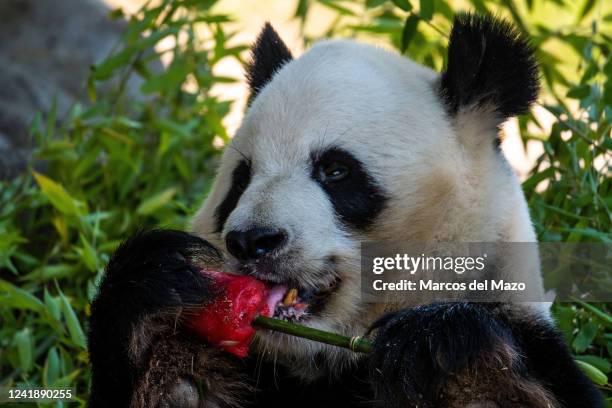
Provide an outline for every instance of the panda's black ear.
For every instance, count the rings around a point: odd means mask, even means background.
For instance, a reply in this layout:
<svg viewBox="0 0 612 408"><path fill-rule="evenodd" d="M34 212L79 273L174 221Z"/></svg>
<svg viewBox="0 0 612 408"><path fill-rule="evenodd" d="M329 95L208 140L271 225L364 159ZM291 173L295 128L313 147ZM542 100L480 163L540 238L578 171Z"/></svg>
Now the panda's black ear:
<svg viewBox="0 0 612 408"><path fill-rule="evenodd" d="M293 59L291 52L274 29L270 23L266 23L256 40L251 49L251 58L246 68L246 76L251 92L249 100L251 101L257 94L272 78L275 73L285 64Z"/></svg>
<svg viewBox="0 0 612 408"><path fill-rule="evenodd" d="M441 78L441 93L450 115L477 109L494 114L496 120L502 121L509 117L525 113L536 99L539 89L538 67L533 50L526 39L508 22L489 15L479 16L467 13L456 15L449 42L447 67Z"/></svg>

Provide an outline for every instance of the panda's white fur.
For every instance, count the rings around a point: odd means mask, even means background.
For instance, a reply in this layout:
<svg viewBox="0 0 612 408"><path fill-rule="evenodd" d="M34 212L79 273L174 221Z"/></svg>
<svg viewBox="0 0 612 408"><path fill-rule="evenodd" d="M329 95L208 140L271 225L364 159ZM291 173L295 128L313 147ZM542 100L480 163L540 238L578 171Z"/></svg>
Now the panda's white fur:
<svg viewBox="0 0 612 408"><path fill-rule="evenodd" d="M326 257L333 256L343 283L322 316L307 321L311 326L352 335L363 333L381 310L361 305L359 242L367 240L413 243L450 242L535 242L535 235L520 184L504 158L491 147L499 121L491 111L482 108L449 118L438 92L439 74L396 54L374 46L344 40L319 42L298 59L284 65L255 98L229 148L225 150L217 179L211 194L193 220L193 231L220 248L225 248L224 236L229 230L247 228L251 225L282 226L290 231L288 250L294 252L282 267L299 271L301 280L309 285ZM338 220L326 194L310 176L309 164L310 152L332 145L342 147L356 156L390 196L387 205L366 233L348 231ZM245 155L252 163L252 180L220 233L215 232L215 210L230 188L232 171ZM304 353L311 355L325 346L284 336L262 344L291 354ZM537 259L531 259L525 279L540 285ZM235 261L228 257L229 268L235 267Z"/></svg>

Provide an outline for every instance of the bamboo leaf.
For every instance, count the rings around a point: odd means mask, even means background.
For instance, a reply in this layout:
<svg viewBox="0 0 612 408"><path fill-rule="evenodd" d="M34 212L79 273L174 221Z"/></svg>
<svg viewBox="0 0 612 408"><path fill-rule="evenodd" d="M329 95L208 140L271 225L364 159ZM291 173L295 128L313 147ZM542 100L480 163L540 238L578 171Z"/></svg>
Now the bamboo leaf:
<svg viewBox="0 0 612 408"><path fill-rule="evenodd" d="M420 5L419 16L425 20L428 21L432 19L434 12L434 1L436 0L420 0L419 3Z"/></svg>
<svg viewBox="0 0 612 408"><path fill-rule="evenodd" d="M608 384L608 378L605 374L595 367L588 363L580 360L575 360L577 364L588 377L596 384L602 386Z"/></svg>
<svg viewBox="0 0 612 408"><path fill-rule="evenodd" d="M98 256L96 251L82 234L80 234L80 239L82 247L80 252L85 265L90 271L94 272L98 270L100 263Z"/></svg>
<svg viewBox="0 0 612 408"><path fill-rule="evenodd" d="M40 312L44 309L44 304L36 297L23 289L19 288L4 280L0 280L0 293L2 300L2 306L18 309L30 310Z"/></svg>
<svg viewBox="0 0 612 408"><path fill-rule="evenodd" d="M388 0L366 0L366 7L369 8L374 8L379 6L385 3Z"/></svg>
<svg viewBox="0 0 612 408"><path fill-rule="evenodd" d="M47 354L47 358L43 370L43 386L48 387L52 384L59 378L60 374L60 365L59 356L56 347L51 347Z"/></svg>
<svg viewBox="0 0 612 408"><path fill-rule="evenodd" d="M82 214L81 208L83 204L73 198L72 198L70 194L66 191L62 185L39 173L33 172L34 177L40 188L43 194L50 202L53 206L61 212L68 215L79 216Z"/></svg>
<svg viewBox="0 0 612 408"><path fill-rule="evenodd" d="M412 10L412 6L410 2L407 0L392 0L393 4L405 11L410 11Z"/></svg>
<svg viewBox="0 0 612 408"><path fill-rule="evenodd" d="M591 365L595 367L604 373L608 374L611 370L611 364L608 360L592 355L580 355L575 357L575 359L582 361Z"/></svg>
<svg viewBox="0 0 612 408"><path fill-rule="evenodd" d="M591 91L591 87L588 85L581 85L574 87L567 93L567 97L570 98L577 99L581 99L585 98L589 95Z"/></svg>
<svg viewBox="0 0 612 408"><path fill-rule="evenodd" d="M584 2L578 16L578 22L582 21L587 14L592 10L596 2L595 0L584 0Z"/></svg>
<svg viewBox="0 0 612 408"><path fill-rule="evenodd" d="M86 343L84 334L78 319L75 312L67 298L60 291L60 296L62 303L62 309L70 337L74 343L76 345L82 348L86 348Z"/></svg>
<svg viewBox="0 0 612 408"><path fill-rule="evenodd" d="M612 316L591 304L578 300L577 301L581 306L595 314L606 326L611 327L612 327Z"/></svg>
<svg viewBox="0 0 612 408"><path fill-rule="evenodd" d="M61 300L52 296L45 287L44 298L46 309L51 317L52 316L55 320L60 321L61 319Z"/></svg>
<svg viewBox="0 0 612 408"><path fill-rule="evenodd" d="M401 50L403 54L406 51L411 41L414 37L417 29L418 24L420 20L418 16L411 14L406 20L402 33L402 39Z"/></svg>
<svg viewBox="0 0 612 408"><path fill-rule="evenodd" d="M14 341L17 348L19 359L20 364L22 372L27 373L32 369L33 363L33 343L31 333L29 328L26 328L17 332L14 337Z"/></svg>
<svg viewBox="0 0 612 408"><path fill-rule="evenodd" d="M309 0L298 0L295 13L295 17L299 18L302 20L304 20L308 11L309 7Z"/></svg>
<svg viewBox="0 0 612 408"><path fill-rule="evenodd" d="M137 209L137 213L141 215L149 215L169 203L172 199L176 193L176 188L169 188L147 199L141 203Z"/></svg>
<svg viewBox="0 0 612 408"><path fill-rule="evenodd" d="M111 77L118 68L124 67L132 63L132 59L136 57L139 53L154 46L158 42L168 36L178 34L178 27L172 27L153 32L153 33L148 36L139 40L139 41L126 47L119 52L113 55L92 68L91 78L94 80L105 80Z"/></svg>
<svg viewBox="0 0 612 408"><path fill-rule="evenodd" d="M57 379L54 383L50 385L50 388L64 388L72 386L81 373L81 370L78 369L73 371L69 374L63 377Z"/></svg>
<svg viewBox="0 0 612 408"><path fill-rule="evenodd" d="M585 351L591 344L595 338L597 334L598 328L597 324L592 322L588 322L581 328L573 342L572 345L576 352L581 353Z"/></svg>

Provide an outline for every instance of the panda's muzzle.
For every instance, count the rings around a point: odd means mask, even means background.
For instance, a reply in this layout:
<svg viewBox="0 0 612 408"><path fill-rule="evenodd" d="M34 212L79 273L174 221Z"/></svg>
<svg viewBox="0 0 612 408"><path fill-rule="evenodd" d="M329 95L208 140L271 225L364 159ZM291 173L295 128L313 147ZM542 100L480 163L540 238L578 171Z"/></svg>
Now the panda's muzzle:
<svg viewBox="0 0 612 408"><path fill-rule="evenodd" d="M270 290L268 301L268 310L274 310L275 317L290 321L301 321L319 313L339 286L340 280L333 272L333 259L324 269L329 271L316 286L301 284L298 271L279 270L278 256L286 249L288 241L288 235L286 231L280 228L260 227L253 227L245 230L233 230L228 232L225 237L226 247L229 253L239 260L241 272L255 277L267 283Z"/></svg>
<svg viewBox="0 0 612 408"><path fill-rule="evenodd" d="M252 276L266 283L269 289L268 304L268 309L274 311L274 317L289 321L302 321L317 315L322 311L333 295L339 288L341 284L341 278L336 274L335 269L328 265L322 269L314 276L307 277L308 271L300 270L299 266L289 266L271 259L262 259L258 261L241 263L236 272Z"/></svg>

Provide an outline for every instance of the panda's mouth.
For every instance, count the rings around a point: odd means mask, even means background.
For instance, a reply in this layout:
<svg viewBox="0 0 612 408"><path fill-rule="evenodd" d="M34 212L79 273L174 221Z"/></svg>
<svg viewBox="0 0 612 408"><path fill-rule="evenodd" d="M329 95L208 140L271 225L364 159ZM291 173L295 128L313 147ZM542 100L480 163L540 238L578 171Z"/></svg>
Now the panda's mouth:
<svg viewBox="0 0 612 408"><path fill-rule="evenodd" d="M302 288L294 285L280 284L273 284L269 286L269 293L267 301L268 309L273 312L273 317L290 322L300 322L318 314L324 307L327 303L332 295L338 288L340 284L340 279L336 278L330 284L323 287L313 288Z"/></svg>

